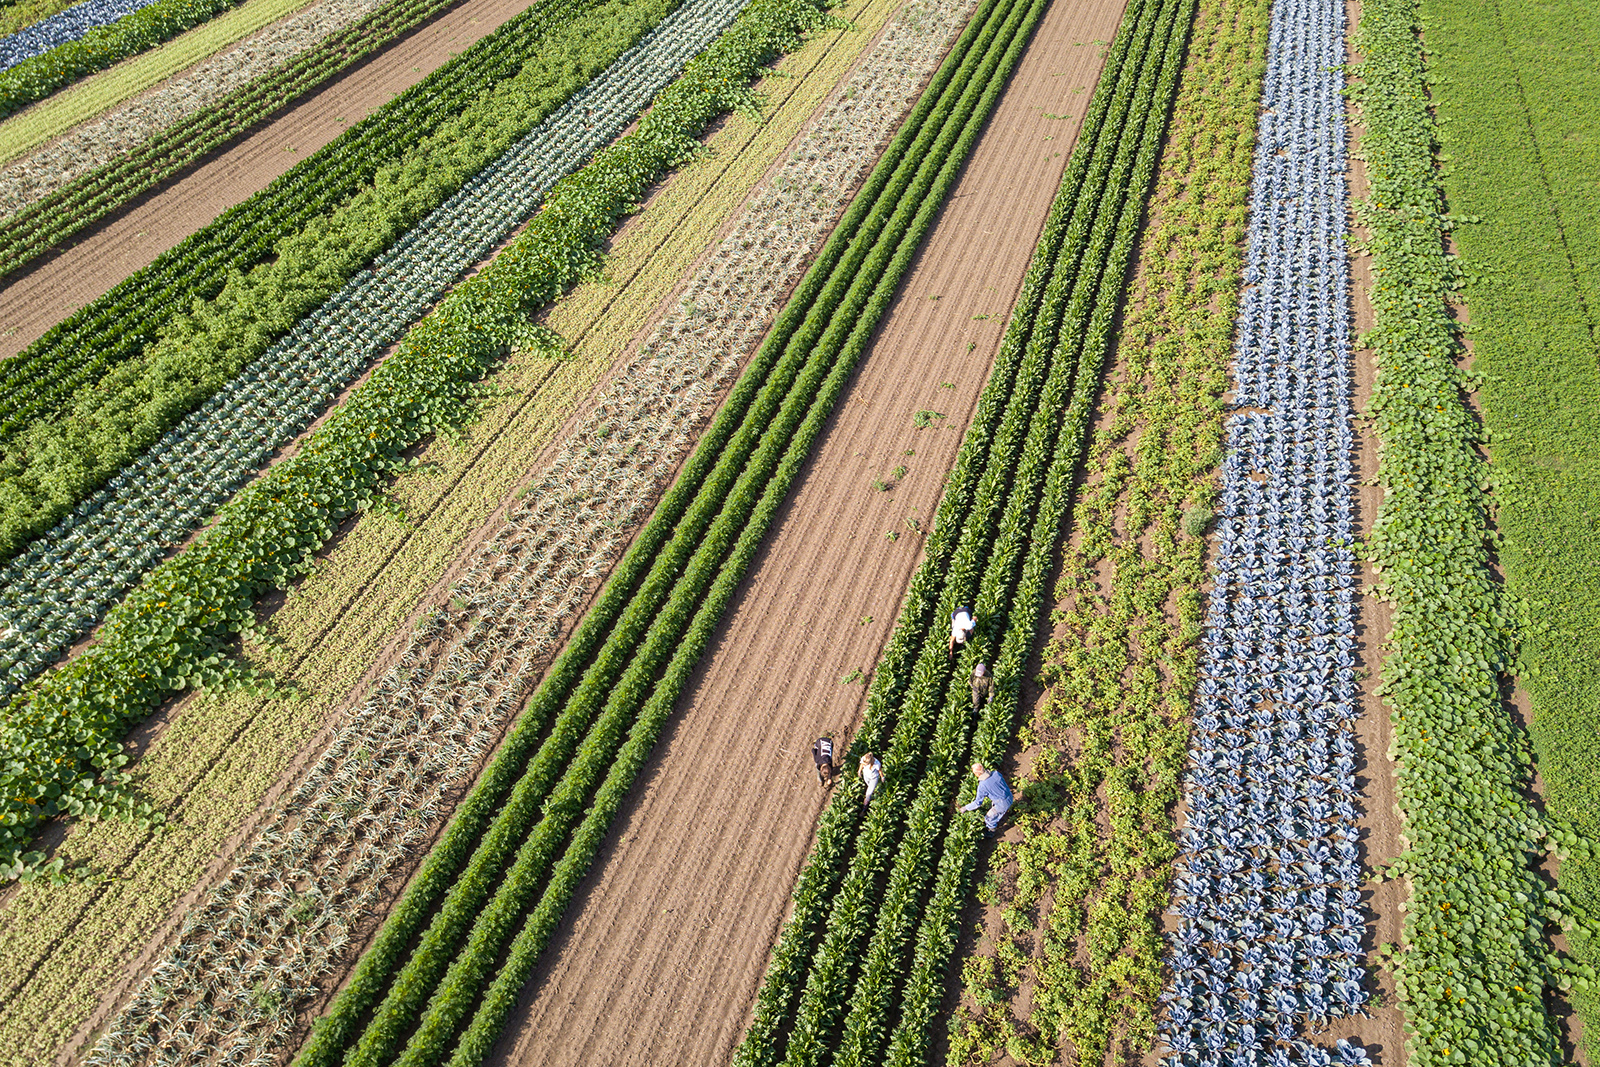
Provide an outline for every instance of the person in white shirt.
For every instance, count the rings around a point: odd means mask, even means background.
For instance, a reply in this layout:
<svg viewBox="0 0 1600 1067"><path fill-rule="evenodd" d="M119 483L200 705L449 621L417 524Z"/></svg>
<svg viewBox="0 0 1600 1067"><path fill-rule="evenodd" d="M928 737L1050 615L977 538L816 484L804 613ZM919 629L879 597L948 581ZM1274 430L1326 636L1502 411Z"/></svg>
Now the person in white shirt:
<svg viewBox="0 0 1600 1067"><path fill-rule="evenodd" d="M866 790L863 802L864 809L868 806L873 795L883 778L883 770L881 762L869 751L859 762L859 770L862 778L866 785Z"/></svg>
<svg viewBox="0 0 1600 1067"><path fill-rule="evenodd" d="M958 647L963 646L975 629L975 624L973 618L973 608L969 605L957 606L951 617L951 634L948 650L948 658L953 658Z"/></svg>

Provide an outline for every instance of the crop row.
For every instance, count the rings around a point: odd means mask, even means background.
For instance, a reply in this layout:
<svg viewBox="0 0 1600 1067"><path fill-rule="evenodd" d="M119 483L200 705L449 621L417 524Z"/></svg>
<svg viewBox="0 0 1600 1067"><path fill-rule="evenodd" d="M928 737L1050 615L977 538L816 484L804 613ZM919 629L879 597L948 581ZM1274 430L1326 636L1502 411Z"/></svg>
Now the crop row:
<svg viewBox="0 0 1600 1067"><path fill-rule="evenodd" d="M716 115L748 100L746 85L762 63L792 43L794 30L818 19L811 7L761 4L696 61L657 100L636 131L557 184L532 223L489 267L457 288L291 457L270 470L223 508L211 530L186 552L152 572L109 614L95 646L13 698L1 737L14 759L0 775L1 861L12 876L38 870L43 857L21 851L35 824L51 815L135 814L140 806L117 781L96 782L126 762L119 741L123 731L169 695L188 686L254 685L254 672L224 660L221 648L233 635L252 626L254 599L263 591L286 586L343 519L370 502L383 476L406 465L402 453L423 437L457 424L470 413L480 378L528 334L529 316L595 267L617 220L635 205L646 187L697 151L696 137Z"/></svg>
<svg viewBox="0 0 1600 1067"><path fill-rule="evenodd" d="M1230 418L1221 481L1212 588L1203 637L1174 910L1179 918L1163 1034L1176 1064L1329 1063L1330 1053L1302 1039L1302 1027L1364 1010L1364 982L1355 737L1351 724L1360 712L1354 657L1356 580L1351 339L1349 323L1343 99L1344 6L1331 0L1278 0L1273 6L1254 173L1246 262L1233 369L1237 405L1258 410ZM1364 1049L1340 1040L1335 1054L1339 1063L1367 1063Z"/></svg>
<svg viewBox="0 0 1600 1067"><path fill-rule="evenodd" d="M218 101L169 126L134 149L67 184L0 222L0 277L15 271L162 181L185 168L286 105L451 5L454 0L393 0L279 67L258 77Z"/></svg>
<svg viewBox="0 0 1600 1067"><path fill-rule="evenodd" d="M84 0L0 39L0 73L23 61L80 38L91 29L109 24L149 4L155 0Z"/></svg>
<svg viewBox="0 0 1600 1067"><path fill-rule="evenodd" d="M416 810L434 811L471 766L459 767L463 746L492 743L505 710L505 688L518 689L591 597L689 448L689 435L705 423L836 218L857 175L864 175L966 18L963 8L901 8L820 112L786 101L776 121L806 125L801 142L754 200L735 213L731 229L630 364L620 368L545 471L530 485L498 531L464 563L452 606L431 615L293 799L259 835L246 860L195 917L124 1015L113 1024L91 1062L112 1064L142 1048L159 1048L177 1031L192 1033L199 1047L272 1047L283 1033L273 1012L303 1009L300 992L262 1006L251 989L306 990L327 986L345 948L349 917L374 906L382 886L408 873L412 858L393 844L419 825ZM274 947L269 960L239 959L240 941ZM829 54L852 55L867 42L843 40L829 46ZM768 153L788 142L784 136L769 141Z"/></svg>
<svg viewBox="0 0 1600 1067"><path fill-rule="evenodd" d="M683 474L556 665L506 746L506 754L468 803L501 808L492 825L462 815L423 869L301 1062L330 1063L349 1045L360 1062L379 1062L413 1025L412 1047L449 1041L481 995L492 1020L469 1029L466 1043L491 1039L593 854L613 813L731 597L957 175L1019 52L1018 5L992 5L979 13L859 195ZM349 1028L365 1012L373 1020L359 1040ZM482 986L503 956L509 960L489 990ZM416 1019L421 1000L437 987L425 1015ZM512 944L505 941L524 915L526 925Z"/></svg>
<svg viewBox="0 0 1600 1067"><path fill-rule="evenodd" d="M128 361L140 356L170 328L170 320L189 313L196 301L210 301L222 291L232 273L244 272L281 251L280 242L301 233L317 217L329 214L409 155L417 144L464 120L498 87L509 84L532 58L557 40L575 14L596 8L591 0L555 0L524 12L359 123L268 186L54 328L18 356L0 365L0 443L6 444L22 430L71 404L76 396ZM528 106L525 128L500 134L509 143L537 122L586 77L524 74L527 89L539 89L540 106ZM0 553L13 554L21 541L68 511L75 501L68 496L17 530L0 530ZM455 190L447 185L428 191L436 199L415 211L418 218ZM200 401L196 399L175 412L172 422ZM616 42L617 53L633 42ZM134 447L148 445L158 433ZM7 484L17 472L6 472Z"/></svg>
<svg viewBox="0 0 1600 1067"><path fill-rule="evenodd" d="M164 42L238 4L244 0L153 0L108 24L83 27L79 34L0 72L0 117L8 116L68 84Z"/></svg>
<svg viewBox="0 0 1600 1067"><path fill-rule="evenodd" d="M1406 876L1411 888L1400 947L1390 953L1408 1033L1408 1061L1421 1067L1458 1062L1529 1065L1562 1062L1559 1033L1545 997L1546 986L1588 985L1594 972L1547 955L1546 920L1561 919L1560 900L1532 867L1544 849L1546 826L1527 800L1531 774L1525 740L1503 704L1500 673L1509 669L1515 652L1516 613L1491 570L1488 479L1481 427L1462 399L1472 384L1457 362L1461 352L1449 305L1460 271L1445 247L1452 220L1445 216L1435 170L1435 128L1428 106L1415 0L1368 0L1356 46L1363 53L1357 97L1366 127L1363 145L1371 191L1358 216L1370 233L1375 324L1368 337L1379 368L1371 409L1381 445L1379 475L1385 493L1368 549L1393 612L1379 690L1391 708L1398 799L1407 847L1387 873Z"/></svg>
<svg viewBox="0 0 1600 1067"><path fill-rule="evenodd" d="M1160 915L1170 901L1179 781L1186 756L1202 614L1204 526L1215 497L1207 484L1221 455L1222 413L1242 266L1247 202L1269 3L1251 2L1200 5L1133 281L1074 511L1055 596L1057 637L1046 651L1040 680L1049 687L1019 743L1040 752L1022 783L1025 804L1013 812L1021 840L1003 840L978 894L993 917L967 939L979 947L963 964L963 1003L952 1023L947 1064L988 1064L1002 1052L1025 1064L1055 1064L1069 1047L1080 1063L1133 1063L1153 1046L1164 973Z"/></svg>
<svg viewBox="0 0 1600 1067"><path fill-rule="evenodd" d="M1144 3L1133 6L1114 45L1040 242L990 381L984 390L895 632L874 677L866 721L851 750L884 752L886 785L863 816L858 783L842 789L825 814L748 1031L734 1059L737 1064L923 1062L931 1048L961 910L978 861L977 821L951 819L968 754L993 766L1005 750L1053 554L1067 507L1110 330L1175 86L1193 5ZM979 660L994 664L998 691L976 723L963 686L953 684L938 623L962 600L974 603L984 626L958 659L957 678Z"/></svg>
<svg viewBox="0 0 1600 1067"><path fill-rule="evenodd" d="M4 566L0 616L13 632L0 640L0 668L12 690L50 662L97 623L111 603L174 544L180 543L268 459L318 417L346 386L432 306L456 280L531 216L553 183L623 131L664 84L737 15L738 0L701 0L675 11L603 73L462 187L206 402L116 476L63 523L33 542L28 552Z"/></svg>

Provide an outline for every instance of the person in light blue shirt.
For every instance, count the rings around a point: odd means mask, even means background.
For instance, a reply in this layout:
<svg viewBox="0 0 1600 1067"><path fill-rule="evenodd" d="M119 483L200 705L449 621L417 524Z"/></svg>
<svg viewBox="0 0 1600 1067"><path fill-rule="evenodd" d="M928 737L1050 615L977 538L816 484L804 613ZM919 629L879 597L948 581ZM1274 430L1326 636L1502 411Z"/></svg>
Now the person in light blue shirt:
<svg viewBox="0 0 1600 1067"><path fill-rule="evenodd" d="M982 763L974 763L971 770L979 782L975 799L960 809L964 812L977 810L987 798L990 807L985 815L986 836L994 836L997 826L1012 805L1013 793L998 771L985 768Z"/></svg>

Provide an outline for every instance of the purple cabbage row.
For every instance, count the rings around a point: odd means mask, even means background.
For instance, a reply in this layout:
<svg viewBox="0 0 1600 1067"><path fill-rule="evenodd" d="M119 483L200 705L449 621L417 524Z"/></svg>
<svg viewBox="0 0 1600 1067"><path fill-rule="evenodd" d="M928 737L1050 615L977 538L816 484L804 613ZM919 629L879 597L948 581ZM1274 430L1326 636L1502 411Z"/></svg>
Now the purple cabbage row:
<svg viewBox="0 0 1600 1067"><path fill-rule="evenodd" d="M1170 944L1172 987L1166 991L1162 1036L1176 1067L1286 1067L1371 1064L1363 1046L1340 1039L1331 1050L1307 1039L1311 1028L1360 1012L1366 1001L1353 720L1360 712L1354 653L1357 567L1352 511L1354 453L1342 79L1344 20L1343 0L1278 0L1273 6L1254 178L1244 294L1237 328L1235 382L1238 411L1230 420L1218 511L1214 587L1208 607L1174 905L1179 922Z"/></svg>
<svg viewBox="0 0 1600 1067"><path fill-rule="evenodd" d="M0 71L7 70L26 60L42 54L56 47L79 39L92 29L112 23L154 2L154 0L86 0L80 3L0 39Z"/></svg>

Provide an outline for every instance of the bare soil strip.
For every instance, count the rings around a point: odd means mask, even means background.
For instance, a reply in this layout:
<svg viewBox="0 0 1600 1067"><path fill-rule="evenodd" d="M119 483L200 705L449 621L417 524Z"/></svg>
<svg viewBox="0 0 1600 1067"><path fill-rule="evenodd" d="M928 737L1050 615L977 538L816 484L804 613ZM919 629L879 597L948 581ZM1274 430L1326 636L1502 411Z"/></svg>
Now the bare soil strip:
<svg viewBox="0 0 1600 1067"><path fill-rule="evenodd" d="M997 346L1102 62L1102 48L1121 19L1122 3L1053 4L810 465L674 720L532 982L494 1059L501 1063L724 1063L742 1032L824 800L806 754L816 733L849 734L859 725L865 684L921 553L918 528L926 530ZM937 412L925 430L913 425L918 411Z"/></svg>
<svg viewBox="0 0 1600 1067"><path fill-rule="evenodd" d="M95 299L231 207L255 194L306 156L329 143L348 128L528 7L526 0L467 0L463 3L342 74L311 96L185 175L157 188L85 233L75 243L35 262L0 291L0 359L15 355L72 312Z"/></svg>

